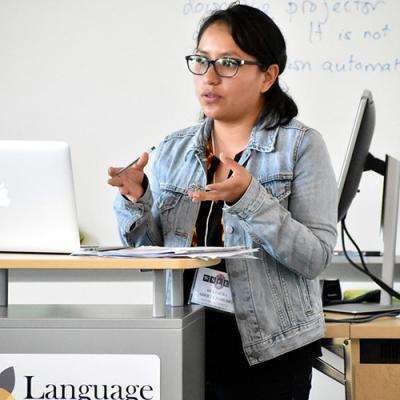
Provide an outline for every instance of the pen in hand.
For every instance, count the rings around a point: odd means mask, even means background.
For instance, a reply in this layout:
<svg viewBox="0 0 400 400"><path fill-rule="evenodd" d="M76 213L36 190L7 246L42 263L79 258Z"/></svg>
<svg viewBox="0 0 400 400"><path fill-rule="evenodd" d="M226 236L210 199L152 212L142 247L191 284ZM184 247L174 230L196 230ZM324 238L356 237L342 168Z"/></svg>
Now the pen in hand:
<svg viewBox="0 0 400 400"><path fill-rule="evenodd" d="M136 163L139 161L140 157L139 157L130 163L125 167L120 170L115 176L120 176L124 173ZM146 151L149 155L154 149L155 151L155 146L153 146L146 150Z"/></svg>

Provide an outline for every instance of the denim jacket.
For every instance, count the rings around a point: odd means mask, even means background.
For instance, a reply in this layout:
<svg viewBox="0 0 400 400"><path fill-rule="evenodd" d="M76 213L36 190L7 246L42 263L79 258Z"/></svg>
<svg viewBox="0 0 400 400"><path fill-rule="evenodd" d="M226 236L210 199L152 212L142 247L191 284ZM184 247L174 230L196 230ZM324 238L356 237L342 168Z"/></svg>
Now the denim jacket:
<svg viewBox="0 0 400 400"><path fill-rule="evenodd" d="M259 249L258 259L226 259L226 266L230 279L236 319L244 350L250 365L268 360L322 338L324 331L324 321L321 303L318 276L330 262L336 239L337 203L337 185L327 150L320 134L294 119L287 125L269 131L260 126L255 126L239 161L251 174L253 178L247 190L237 202L223 207L225 246L243 245ZM212 127L212 121L207 119L203 123L174 133L166 137L158 147L153 165L150 183L140 201L135 204L118 194L114 206L118 220L121 238L125 244L134 245L190 246L200 204L190 201L188 191L205 188L206 182L206 170L205 149Z"/></svg>

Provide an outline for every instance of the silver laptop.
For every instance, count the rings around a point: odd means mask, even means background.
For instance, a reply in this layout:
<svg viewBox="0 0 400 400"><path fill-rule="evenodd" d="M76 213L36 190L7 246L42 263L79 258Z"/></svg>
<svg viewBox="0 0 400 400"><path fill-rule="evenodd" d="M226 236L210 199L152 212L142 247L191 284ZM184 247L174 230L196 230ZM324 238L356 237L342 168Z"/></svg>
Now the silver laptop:
<svg viewBox="0 0 400 400"><path fill-rule="evenodd" d="M373 314L382 313L395 312L400 313L400 304L387 305L383 305L375 303L351 303L347 304L341 304L326 306L324 307L324 311L328 312L332 312L348 314Z"/></svg>
<svg viewBox="0 0 400 400"><path fill-rule="evenodd" d="M70 253L79 249L80 245L79 240L70 152L68 145L63 142L41 141L12 141L0 140L0 252L32 252L55 253Z"/></svg>

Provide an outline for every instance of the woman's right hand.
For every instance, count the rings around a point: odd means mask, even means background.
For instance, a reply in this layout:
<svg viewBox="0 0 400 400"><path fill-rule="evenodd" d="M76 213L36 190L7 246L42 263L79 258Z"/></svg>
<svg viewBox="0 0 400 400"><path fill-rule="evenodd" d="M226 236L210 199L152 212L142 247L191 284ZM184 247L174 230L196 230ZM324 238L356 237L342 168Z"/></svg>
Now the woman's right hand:
<svg viewBox="0 0 400 400"><path fill-rule="evenodd" d="M144 189L142 184L144 179L144 173L143 171L148 162L149 156L147 152L144 152L140 157L137 163L130 168L118 177L117 174L122 168L111 167L107 170L110 177L107 182L110 185L118 188L121 194L128 198L131 201L135 203L142 197L144 193Z"/></svg>

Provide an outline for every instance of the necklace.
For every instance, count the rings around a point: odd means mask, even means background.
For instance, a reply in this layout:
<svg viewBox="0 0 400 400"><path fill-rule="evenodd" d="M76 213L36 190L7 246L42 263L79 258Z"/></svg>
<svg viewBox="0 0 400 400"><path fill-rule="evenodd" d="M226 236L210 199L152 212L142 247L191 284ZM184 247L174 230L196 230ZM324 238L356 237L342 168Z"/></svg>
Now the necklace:
<svg viewBox="0 0 400 400"><path fill-rule="evenodd" d="M209 227L209 222L212 212L214 204L214 202L212 199L209 211L207 216L205 229L204 240L204 246L207 246L207 242ZM210 137L211 141L211 146L213 158L215 156L214 139L213 141L214 132L212 128ZM215 183L215 172L214 172L212 180L212 183Z"/></svg>

